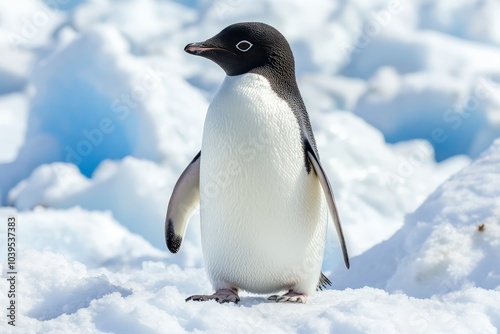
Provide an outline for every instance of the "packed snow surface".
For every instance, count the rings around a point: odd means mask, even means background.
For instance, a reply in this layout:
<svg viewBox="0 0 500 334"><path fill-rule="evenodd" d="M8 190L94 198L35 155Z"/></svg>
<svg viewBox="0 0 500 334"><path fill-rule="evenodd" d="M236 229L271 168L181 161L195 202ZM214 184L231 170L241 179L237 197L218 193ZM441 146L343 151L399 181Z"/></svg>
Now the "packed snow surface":
<svg viewBox="0 0 500 334"><path fill-rule="evenodd" d="M433 1L429 0L330 1L152 0L30 0L0 3L0 247L2 251L0 290L2 309L7 307L7 217L17 218L17 329L8 324L4 313L0 325L1 333L326 333L498 333L500 326L500 138L500 75L500 2L492 0ZM191 219L180 253L174 255L165 250L163 226L166 205L179 174L200 149L205 112L224 77L223 71L211 61L182 52L187 43L208 39L230 23L259 20L275 26L289 40L295 56L298 84L308 109L322 162L334 190L351 256L351 270L344 269L333 226L329 227L323 270L334 286L310 297L306 305L280 305L242 291L239 305L183 302L189 295L213 292L203 268L198 214Z"/></svg>

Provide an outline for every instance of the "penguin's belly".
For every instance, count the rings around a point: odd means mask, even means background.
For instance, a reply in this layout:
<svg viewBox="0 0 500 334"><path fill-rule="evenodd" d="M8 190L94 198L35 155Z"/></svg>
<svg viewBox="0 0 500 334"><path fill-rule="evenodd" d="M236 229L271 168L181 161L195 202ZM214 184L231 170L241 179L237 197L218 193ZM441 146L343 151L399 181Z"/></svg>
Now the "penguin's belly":
<svg viewBox="0 0 500 334"><path fill-rule="evenodd" d="M288 104L276 95L265 78L256 74L245 74L240 76L227 77L208 110L204 129L200 170L201 220L201 237L206 270L215 288L224 288L229 285L252 292L267 293L299 286L308 293L315 288L319 278L326 236L326 208L320 185L313 172L309 175L306 170L301 135L298 123Z"/></svg>

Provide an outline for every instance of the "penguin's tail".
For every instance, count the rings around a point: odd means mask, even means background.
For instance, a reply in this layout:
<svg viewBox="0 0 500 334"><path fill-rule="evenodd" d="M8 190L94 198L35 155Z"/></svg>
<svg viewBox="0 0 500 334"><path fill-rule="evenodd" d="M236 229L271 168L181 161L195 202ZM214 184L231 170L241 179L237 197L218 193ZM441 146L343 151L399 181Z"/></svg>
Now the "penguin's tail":
<svg viewBox="0 0 500 334"><path fill-rule="evenodd" d="M316 290L321 290L327 289L327 287L332 285L331 281L322 273L321 274L319 280L318 285Z"/></svg>

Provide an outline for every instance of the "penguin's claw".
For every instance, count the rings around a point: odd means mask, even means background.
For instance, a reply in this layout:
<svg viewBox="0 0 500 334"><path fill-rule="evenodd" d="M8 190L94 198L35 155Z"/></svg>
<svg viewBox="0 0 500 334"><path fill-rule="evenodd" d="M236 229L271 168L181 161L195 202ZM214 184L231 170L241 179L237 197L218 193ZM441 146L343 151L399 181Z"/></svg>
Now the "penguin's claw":
<svg viewBox="0 0 500 334"><path fill-rule="evenodd" d="M289 291L289 292L281 296L277 295L273 295L267 298L269 300L274 301L278 303L286 303L284 302L291 303L306 303L307 301L307 295L301 293L297 293L292 291Z"/></svg>
<svg viewBox="0 0 500 334"><path fill-rule="evenodd" d="M238 295L235 291L228 289L221 289L211 295L195 295L191 296L186 299L186 302L191 300L196 301L204 301L215 300L219 303L226 303L230 302L237 303L241 300L240 299Z"/></svg>

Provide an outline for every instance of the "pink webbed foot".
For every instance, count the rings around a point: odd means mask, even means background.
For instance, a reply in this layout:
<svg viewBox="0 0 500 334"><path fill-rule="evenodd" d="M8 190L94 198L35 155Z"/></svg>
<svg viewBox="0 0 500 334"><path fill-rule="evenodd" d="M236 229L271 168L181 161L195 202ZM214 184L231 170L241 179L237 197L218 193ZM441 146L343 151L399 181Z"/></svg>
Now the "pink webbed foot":
<svg viewBox="0 0 500 334"><path fill-rule="evenodd" d="M307 301L308 296L306 294L294 292L291 290L285 294L280 296L278 295L273 295L269 297L268 296L268 300L277 301L275 302L284 303L306 303Z"/></svg>
<svg viewBox="0 0 500 334"><path fill-rule="evenodd" d="M215 300L220 303L225 303L229 302L238 303L240 299L237 293L237 290L227 289L218 289L214 294L210 295L195 295L191 296L186 299L186 302L191 300L196 301L202 301Z"/></svg>

